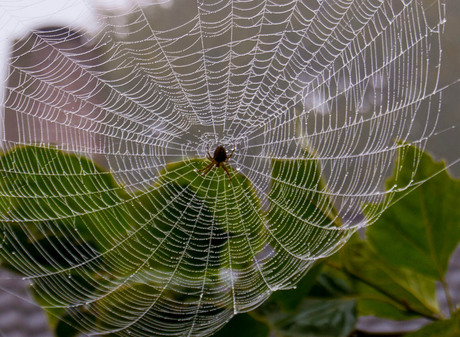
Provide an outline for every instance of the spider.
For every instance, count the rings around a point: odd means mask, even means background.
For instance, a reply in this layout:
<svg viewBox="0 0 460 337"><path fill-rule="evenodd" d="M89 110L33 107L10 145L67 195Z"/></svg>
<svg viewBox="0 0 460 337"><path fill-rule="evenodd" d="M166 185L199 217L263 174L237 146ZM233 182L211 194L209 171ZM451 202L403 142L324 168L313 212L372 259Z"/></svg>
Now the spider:
<svg viewBox="0 0 460 337"><path fill-rule="evenodd" d="M209 152L209 146L207 146L207 158L212 162L208 164L208 165L201 169L196 172L201 172L202 170L201 176L203 176L207 174L213 167L213 166L218 167L222 167L226 173L229 178L231 184L232 180L232 179L230 174L225 164L233 155L235 150L235 147L232 151L230 155L227 155L227 153L225 149L222 145L219 145L215 150L212 158Z"/></svg>

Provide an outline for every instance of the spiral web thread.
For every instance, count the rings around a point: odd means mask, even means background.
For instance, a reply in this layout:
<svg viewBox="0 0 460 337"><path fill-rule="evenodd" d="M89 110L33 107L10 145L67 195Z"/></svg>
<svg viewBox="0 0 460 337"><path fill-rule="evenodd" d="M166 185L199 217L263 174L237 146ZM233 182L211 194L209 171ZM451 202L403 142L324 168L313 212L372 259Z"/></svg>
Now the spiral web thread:
<svg viewBox="0 0 460 337"><path fill-rule="evenodd" d="M47 213L25 208L20 215L6 212L2 215L3 235L2 258L15 261L38 295L49 296L48 309L67 308L67 320L88 335L111 333L140 336L163 335L209 336L237 313L251 310L264 301L274 290L292 288L313 262L336 251L355 230L374 222L385 207L373 205L385 200L384 181L392 171L400 140L424 147L435 131L441 96L437 88L441 54L440 37L444 23L444 3L403 0L315 1L201 1L177 0L149 5L130 2L125 8L109 1L95 8L98 27L94 34L72 25L48 27L26 34L12 44L2 106L4 113L3 143L5 151L20 145L35 144L51 150L39 175L58 185L49 175L69 165L68 158L51 155L56 148L75 154L83 164L88 157L107 171L92 165L69 176L78 183L88 175L106 176L109 171L128 193L127 197L79 206L100 223L99 250L81 243L85 221L70 234L61 224L81 222L81 212L69 204L62 216L46 218ZM203 181L216 181L217 185L200 183L211 203L205 203L191 186L202 179L197 172L188 185L174 183L186 175L180 172L161 188L157 184L164 169L175 173L171 165L185 159L190 165L206 165L192 158L205 158L207 146L212 154L218 144L235 153L228 163L235 181L230 185L222 169L213 169ZM324 223L318 210L305 217L295 214L306 228L291 232L283 227L283 217L274 216L275 223L267 221L252 211L257 199L265 213L274 203L288 214L296 213L284 198L293 200L302 193L318 194L317 207L332 202L337 212ZM316 173L286 168L290 172L277 179L290 187L290 195L271 191L273 161L304 159L307 151L320 161L325 184L306 188L301 180ZM64 196L57 185L32 191L19 186L8 173L19 170L20 164L2 172L3 179L17 189L2 187L1 195L7 198L40 199L49 204ZM137 215L130 214L126 227L109 218L96 216L103 210L119 207L127 212L135 202L143 206ZM66 264L59 263L42 248L43 240L32 240L37 231L56 235L55 252L66 260ZM114 186L98 185L92 191L84 188L74 190L76 201L113 190ZM17 3L17 8L5 6L0 10L8 25L24 25L13 11L28 4ZM27 248L16 234L19 227L40 256L27 257ZM223 226L215 223L225 218L237 223L232 238ZM333 232L332 237L314 237L314 227ZM253 196L236 176L240 172L254 188ZM54 268L45 268L38 260L46 260ZM35 161L33 150L23 161ZM98 323L88 318L91 314L98 316ZM139 200L148 198L152 208ZM221 188L232 189L232 193L222 193Z"/></svg>

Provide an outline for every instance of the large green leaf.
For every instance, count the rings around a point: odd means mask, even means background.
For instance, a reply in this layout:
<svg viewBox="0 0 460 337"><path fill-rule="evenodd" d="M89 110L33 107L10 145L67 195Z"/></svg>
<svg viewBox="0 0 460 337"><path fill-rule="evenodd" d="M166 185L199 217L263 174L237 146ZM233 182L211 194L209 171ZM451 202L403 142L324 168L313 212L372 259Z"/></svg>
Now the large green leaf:
<svg viewBox="0 0 460 337"><path fill-rule="evenodd" d="M379 220L367 229L367 237L374 247L379 256L384 258L393 265L408 268L438 280L442 280L447 269L450 256L460 241L460 180L453 180L445 169L444 163L435 163L429 155L412 146L401 146L396 165L398 169L394 176L387 183L388 188L403 188L411 185L414 181L423 183L383 213ZM398 198L403 196L407 191L403 190L392 197Z"/></svg>
<svg viewBox="0 0 460 337"><path fill-rule="evenodd" d="M3 259L2 265L20 273L27 277L32 285L31 292L37 302L46 309L51 327L56 328L58 335L68 335L73 328L61 320L70 318L66 308L71 305L77 305L91 299L97 288L108 282L103 276L108 270L103 255L127 235L130 229L129 213L126 204L129 195L115 182L112 176L86 158L64 153L54 148L28 146L15 148L0 157L0 177L1 209L3 228L3 246L0 252Z"/></svg>
<svg viewBox="0 0 460 337"><path fill-rule="evenodd" d="M104 331L127 325L134 334L147 320L164 321L173 330L176 322L187 322L213 320L228 310L231 305L241 311L249 293L248 285L252 282L263 286L250 296L259 296L267 291L261 272L255 261L255 256L265 247L267 236L259 203L248 180L243 176L231 171L233 180L231 185L222 171L213 170L204 178L195 171L207 164L201 160L191 160L168 165L152 188L137 195L133 215L140 227L131 236L137 247L120 247L116 254L125 257L127 262L123 271L124 275L119 275L119 286L103 295L103 299L96 304L99 317L103 317L100 326ZM227 276L228 272L235 273L239 272L238 277ZM181 329L191 329L186 323ZM111 325L115 316L116 325Z"/></svg>
<svg viewBox="0 0 460 337"><path fill-rule="evenodd" d="M231 171L233 179L231 186L222 171L213 170L204 178L195 171L207 163L200 160L191 160L168 165L151 189L137 194L132 200L129 216L136 224L119 245L115 246L105 254L105 263L111 271L112 285L97 295L100 299L90 306L93 315L98 317L98 327L108 331L127 325L134 334L148 320L164 317L164 324L182 321L192 322L198 314L201 322L222 314L232 306L237 310L244 310L244 305L253 301L247 301L248 287L255 282L259 286L250 295L257 298L269 290L262 275L267 272L255 263L256 256L267 244L268 237L259 203L248 180L243 176ZM115 316L118 322L114 327L110 325ZM238 273L238 277L233 277L231 273ZM184 325L183 329L190 329L189 325ZM82 313L73 313L81 318ZM121 263L123 268L115 268Z"/></svg>
<svg viewBox="0 0 460 337"><path fill-rule="evenodd" d="M370 244L355 237L340 252L345 270L355 283L355 287L359 301L358 306L360 315L374 315L394 319L405 319L424 316L429 317L435 317L439 311L436 299L435 282L430 278L409 269L395 266L387 262Z"/></svg>
<svg viewBox="0 0 460 337"><path fill-rule="evenodd" d="M269 196L270 206L268 217L272 232L279 243L293 255L306 258L321 255L326 255L333 252L341 241L348 235L348 231L340 227L340 221L328 194L320 169L319 162L310 156L304 159L290 160L272 160L272 182Z"/></svg>
<svg viewBox="0 0 460 337"><path fill-rule="evenodd" d="M3 197L1 207L2 219L9 232L14 233L9 237L4 238L9 253L15 252L23 258L39 265L48 263L50 269L61 269L77 263L76 258L89 259L85 255L96 250L102 252L112 247L115 243L126 235L129 228L128 213L125 202L128 196L109 174L89 160L75 155L68 154L53 148L27 146L14 149L0 157L0 192ZM44 248L42 254L33 252L41 249L43 245L50 248ZM65 256L59 256L65 251L72 252ZM45 260L33 261L33 257Z"/></svg>
<svg viewBox="0 0 460 337"><path fill-rule="evenodd" d="M327 263L346 273L354 282L358 300L359 315L371 315L393 319L406 319L425 317L436 319L440 317L438 304L436 299L435 282L443 279L451 253L458 244L460 235L458 217L460 213L456 208L460 195L459 182L449 177L442 163L434 163L429 155L412 146L401 145L394 176L387 182L389 197L380 205L385 208L392 198L401 199L381 216L373 225L368 227L366 232L367 242L355 236L338 255L341 259L329 259ZM414 185L414 181L425 182L420 186Z"/></svg>
<svg viewBox="0 0 460 337"><path fill-rule="evenodd" d="M264 220L259 201L248 179L229 168L232 175L231 185L223 170L214 169L204 177L195 172L207 163L202 160L191 160L168 165L165 170L159 178L157 188L169 190L161 194L163 199L165 195L179 196L178 191L171 191L171 186L186 186L188 192L180 203L187 204L195 200L206 207L195 205L194 209L209 209L208 214L200 213L201 218L194 230L194 234L190 241L192 253L187 254L195 260L190 262L195 264L200 260L202 264L198 269L205 270L204 262L208 264L207 269L215 267L232 272L241 272L239 277L233 280L232 288L243 290L250 284L264 285L265 289L259 289L262 293L269 290L263 275L268 273L265 266L257 263L256 256L264 249L271 238L265 226ZM151 210L149 202L159 198L148 192L141 199L141 204ZM177 221L172 211L162 213L169 218L163 222ZM206 256L196 259L197 255L202 255L206 251ZM212 245L210 253L207 251L210 244L209 237ZM189 215L187 221L196 221ZM179 205L176 209L181 209Z"/></svg>
<svg viewBox="0 0 460 337"><path fill-rule="evenodd" d="M0 156L0 191L2 198L3 247L0 251L4 266L12 269L26 276L34 284L33 291L34 296L52 315L62 311L60 308L90 300L97 288L110 281L105 276L109 270L104 254L126 237L132 228L127 205L128 195L115 181L113 177L88 159L60 151L54 148L29 146L16 148Z"/></svg>
<svg viewBox="0 0 460 337"><path fill-rule="evenodd" d="M230 183L223 170L213 169L206 176L202 177L196 171L208 163L202 160L191 160L168 165L160 177L159 184L166 186L172 182L178 185L186 186L212 210L212 219L219 229L226 233L227 245L226 258L233 257L228 263L234 267L247 265L247 261L253 259L255 255L263 249L265 244L271 239L265 227L259 201L249 180L241 174L238 174L229 167L232 177L232 183Z"/></svg>

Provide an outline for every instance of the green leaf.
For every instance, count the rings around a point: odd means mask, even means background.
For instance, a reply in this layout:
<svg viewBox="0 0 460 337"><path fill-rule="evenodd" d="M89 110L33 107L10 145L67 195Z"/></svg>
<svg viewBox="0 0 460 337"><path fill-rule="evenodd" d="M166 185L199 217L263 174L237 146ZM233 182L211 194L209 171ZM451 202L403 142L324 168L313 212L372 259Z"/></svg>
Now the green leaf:
<svg viewBox="0 0 460 337"><path fill-rule="evenodd" d="M344 248L340 253L346 272L355 283L355 287L359 299L358 308L360 315L367 315L371 314L382 317L393 319L405 319L423 316L428 317L435 317L439 310L436 297L434 280L423 275L406 268L401 268L394 266L381 257L368 242L360 240L355 236Z"/></svg>
<svg viewBox="0 0 460 337"><path fill-rule="evenodd" d="M211 270L218 270L223 263L219 258L221 252L227 241L227 234L219 227L212 223L213 215L213 210L209 208L207 203L188 187L171 182L170 183L158 186L140 196L135 209L138 213L135 217L141 218L138 223L140 228L133 232L128 240L117 248L114 254L119 254L132 263L125 266L122 277L144 270L161 267L165 271L171 272L176 271L181 274L197 277L202 277Z"/></svg>
<svg viewBox="0 0 460 337"><path fill-rule="evenodd" d="M272 160L272 182L269 196L270 206L268 217L273 235L277 238L277 242L292 254L299 257L307 258L313 256L323 255L327 252L332 252L342 240L348 236L348 230L340 229L341 225L322 178L319 163L313 158L308 157L304 159L292 160Z"/></svg>
<svg viewBox="0 0 460 337"><path fill-rule="evenodd" d="M404 336L406 337L456 337L460 336L460 312L456 312L450 319L438 321L425 326L419 330L408 334Z"/></svg>
<svg viewBox="0 0 460 337"><path fill-rule="evenodd" d="M124 259L130 263L125 263L123 270L113 270L117 284L105 294L100 294L101 300L94 304L101 319L99 323L101 329L117 329L110 325L114 317L135 332L144 320L164 318L165 324L169 324L173 321L211 320L228 308L223 305L229 302L244 311L246 289L255 282L260 285L258 296L269 290L262 275L267 273L255 262L255 257L267 245L268 235L258 200L249 181L243 176L231 170L232 185L222 170L213 170L203 178L195 171L207 163L201 160L189 160L168 165L152 188L137 195L130 216L137 221L138 228L130 233L123 244L105 255L114 255L115 260ZM134 310L125 298L140 298ZM131 324L135 317L142 317L139 323ZM228 277L227 273L237 273L238 277ZM132 315L126 315L126 311L130 311Z"/></svg>
<svg viewBox="0 0 460 337"><path fill-rule="evenodd" d="M264 284L266 288L264 291L268 291L268 287L262 275L267 275L271 272L264 270L270 266L253 263L254 259L266 246L272 239L266 228L259 201L249 180L228 167L233 179L231 185L223 170L212 169L204 178L196 171L208 163L202 160L189 160L168 165L160 177L156 188L166 188L170 190L171 185L186 187L189 192L181 203L186 204L191 200L205 205L209 211L209 215L201 214L201 220L197 222L192 218L190 226L196 222L195 236L191 243L201 243L202 247L195 247L195 251L205 251L207 255L202 258L204 264L208 255L217 260L209 265L232 271L246 270L235 281L232 286L240 289L247 288L247 284ZM210 253L206 252L211 234L216 248ZM159 199L148 194L140 201L143 205L150 200ZM196 205L193 209L201 209L200 205ZM168 194L177 195L181 193L175 192ZM166 214L172 215L172 210ZM174 217L168 220L176 221ZM168 193L159 193L164 196ZM199 267L204 270L204 265Z"/></svg>
<svg viewBox="0 0 460 337"><path fill-rule="evenodd" d="M356 323L355 306L355 302L347 299L332 299L326 300L316 299L307 299L302 301L298 311L295 315L291 315L284 313L275 314L268 317L273 323L278 334L285 336L292 336L315 337L319 336L342 337L348 336L354 328Z"/></svg>
<svg viewBox="0 0 460 337"><path fill-rule="evenodd" d="M4 237L0 254L3 260L2 265L28 277L34 285L33 292L35 299L46 308L52 324L57 326L57 319L54 315L61 317L66 306L84 302L90 299L95 288L109 282L104 276L111 268L105 261L104 254L125 237L131 228L129 214L126 202L128 195L115 181L111 175L86 158L68 154L54 148L32 146L16 147L0 157L0 192L2 196L1 211ZM82 293L80 289L85 289L87 293Z"/></svg>
<svg viewBox="0 0 460 337"><path fill-rule="evenodd" d="M278 336L295 337L316 337L320 336L341 337L348 336L355 326L357 320L356 315L356 306L354 300L343 298L317 299L310 298L303 298L297 309L293 312L286 311L272 303L266 305L260 310L258 310L258 317L262 317L265 321L270 323L271 329Z"/></svg>
<svg viewBox="0 0 460 337"><path fill-rule="evenodd" d="M416 188L409 189L410 193L404 196L406 190L397 193L393 197L397 198L404 197L383 213L377 222L368 228L367 236L378 254L395 266L404 267L423 274L438 280L442 280L447 269L450 256L460 241L460 180L456 180L450 177L443 163L435 163L429 155L412 146L401 146L396 165L397 171L387 184L388 188L395 186L399 188L404 188L411 185L412 181L425 182Z"/></svg>
<svg viewBox="0 0 460 337"><path fill-rule="evenodd" d="M131 195L117 184L111 175L84 158L64 153L55 149L30 146L15 149L0 157L0 189L7 199L2 201L0 208L9 228L2 253L10 267L36 280L34 296L58 318L52 322L60 334L71 334L81 324L106 329L118 329L110 324L114 315L135 333L138 324L131 325L135 317L144 317L138 322L163 316L166 323L183 320L208 320L228 309L222 303L232 303L238 311L249 310L255 301L246 299L252 284L260 285L254 295L261 298L270 291L269 282L281 279L290 266L276 264L290 248L303 257L318 254L311 248L319 245L322 252L332 251L349 234L342 229L321 177L318 163L312 159L289 161L273 161L273 181L270 195L269 226L253 187L248 179L229 168L233 180L231 185L223 170L213 169L204 177L195 172L208 163L202 160L188 160L168 165L150 189ZM341 337L354 323L354 301L332 298L329 291L338 285L321 277L319 285L312 286L319 272L319 268L296 289L277 304L280 309L269 314L278 322L277 331L286 335L301 333L306 336L313 330L329 332ZM318 317L322 312L338 320L327 328ZM311 288L329 296L327 300L305 297ZM239 325L249 320L244 315L236 321ZM126 298L137 299L135 310ZM290 261L299 262L289 254ZM301 308L295 315L293 308ZM306 246L300 242L312 242ZM294 323L301 318L303 323Z"/></svg>
<svg viewBox="0 0 460 337"><path fill-rule="evenodd" d="M26 258L27 252L41 249L41 245L49 245L48 238L58 239L65 248L59 247L55 249L63 252L67 249L75 254L60 257L59 253L46 251L57 260L50 268L65 268L75 262L71 256L84 255L81 249L71 247L90 245L87 251L97 249L100 253L110 248L121 238L125 236L129 227L128 214L125 203L128 195L115 181L112 176L86 158L68 154L53 148L28 146L15 148L0 157L0 192L4 197L1 207L4 222L18 237L8 237L4 238L9 248ZM20 242L26 250L16 246ZM33 254L37 257L42 254ZM37 261L40 266L41 261Z"/></svg>
<svg viewBox="0 0 460 337"><path fill-rule="evenodd" d="M249 314L238 314L231 319L223 328L213 335L213 337L232 337L236 336L241 337L265 337L269 336L270 329L268 325L255 319Z"/></svg>
<svg viewBox="0 0 460 337"><path fill-rule="evenodd" d="M204 177L195 172L207 164L207 162L197 159L169 164L160 177L158 185L166 185L173 181L176 185L186 186L206 202L209 208L213 209L213 215L218 224L227 232L237 234L248 234L248 241L243 244L249 244L256 252L261 249L261 245L268 240L268 233L265 229L263 217L261 213L260 204L253 187L250 181L243 175L235 172L231 167L228 168L232 176L232 183L230 183L223 170L213 169Z"/></svg>
<svg viewBox="0 0 460 337"><path fill-rule="evenodd" d="M139 316L166 315L164 320L179 319L192 319L197 314L208 319L225 309L222 303L231 302L242 311L247 300L245 290L255 282L262 285L255 297L270 291L263 276L270 265L258 265L256 257L266 246L270 239L258 199L248 179L229 168L233 181L231 185L222 170L213 170L203 178L195 171L207 163L201 160L185 161L168 165L151 189L131 195L115 182L112 176L86 159L51 148L29 146L16 148L0 157L0 190L5 197L0 204L6 234L1 252L5 265L31 278L34 283L34 297L54 316L51 324L63 331L69 331L69 325L61 322L63 318L75 325L106 327L111 321L107 312L116 313L129 325L133 318L125 315L124 308L132 309L125 299L142 297L137 306ZM175 310L169 310L167 315L161 311L165 302ZM224 275L237 272L238 277ZM159 301L162 305L154 306Z"/></svg>

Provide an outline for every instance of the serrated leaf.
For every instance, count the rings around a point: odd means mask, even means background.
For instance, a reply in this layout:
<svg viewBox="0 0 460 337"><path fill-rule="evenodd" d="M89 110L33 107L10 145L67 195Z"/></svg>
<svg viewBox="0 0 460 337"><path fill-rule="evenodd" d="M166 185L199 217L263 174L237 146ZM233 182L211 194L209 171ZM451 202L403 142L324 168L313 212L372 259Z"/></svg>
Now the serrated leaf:
<svg viewBox="0 0 460 337"><path fill-rule="evenodd" d="M401 146L396 167L401 168L387 183L388 188L393 187L403 188L419 181L424 183L416 188L383 213L379 220L367 229L367 236L379 255L394 265L407 268L438 280L442 280L447 269L450 256L460 241L460 180L456 180L450 177L443 163L435 163L429 155L412 146ZM397 192L394 197L398 198L408 191Z"/></svg>

